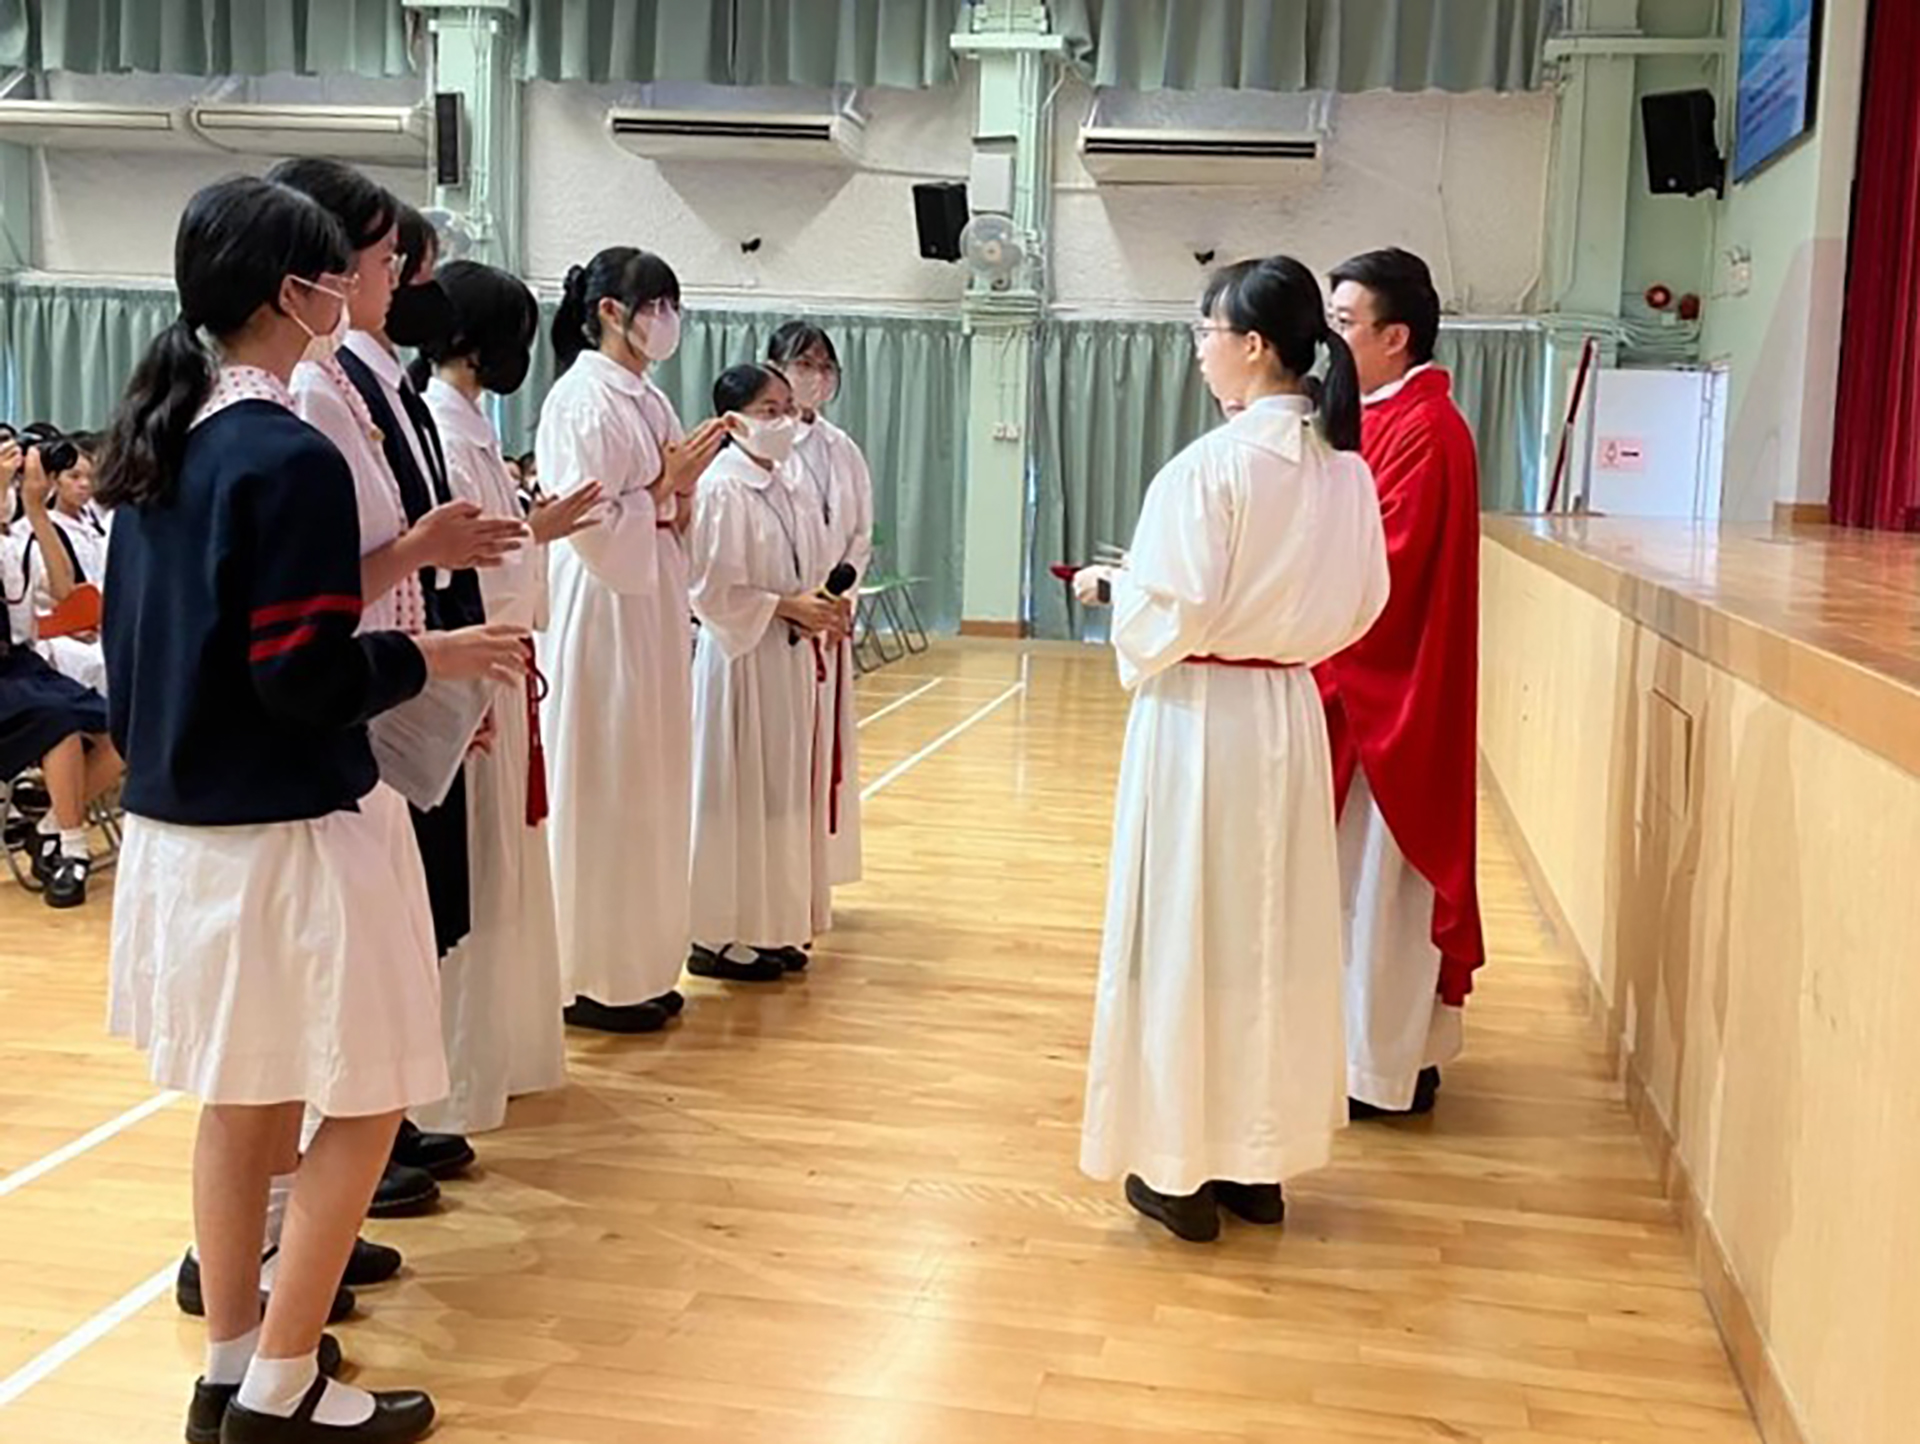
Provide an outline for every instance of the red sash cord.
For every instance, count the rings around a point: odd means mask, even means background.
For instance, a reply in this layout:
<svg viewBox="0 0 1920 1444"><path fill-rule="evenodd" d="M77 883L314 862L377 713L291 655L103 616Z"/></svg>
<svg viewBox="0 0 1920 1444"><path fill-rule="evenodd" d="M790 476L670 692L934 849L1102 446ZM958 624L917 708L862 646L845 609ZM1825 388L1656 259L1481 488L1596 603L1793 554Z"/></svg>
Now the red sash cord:
<svg viewBox="0 0 1920 1444"><path fill-rule="evenodd" d="M845 684L846 647L835 645L834 688L828 693L826 686L828 675L824 649L818 635L811 637L816 663L816 681L832 708L832 738L829 786L829 834L837 837L840 830L840 791L844 776L843 712L839 704L839 691Z"/></svg>
<svg viewBox="0 0 1920 1444"><path fill-rule="evenodd" d="M1241 669L1268 670L1281 671L1302 669L1306 664L1295 662L1284 662L1272 659L1232 659L1203 654L1186 657L1183 661L1188 665L1205 665Z"/></svg>
<svg viewBox="0 0 1920 1444"><path fill-rule="evenodd" d="M547 682L538 670L533 642L529 639L524 643L528 664L526 687L529 734L529 772L527 790L526 815L527 827L539 827L549 815L546 765L540 723L540 704L547 692Z"/></svg>

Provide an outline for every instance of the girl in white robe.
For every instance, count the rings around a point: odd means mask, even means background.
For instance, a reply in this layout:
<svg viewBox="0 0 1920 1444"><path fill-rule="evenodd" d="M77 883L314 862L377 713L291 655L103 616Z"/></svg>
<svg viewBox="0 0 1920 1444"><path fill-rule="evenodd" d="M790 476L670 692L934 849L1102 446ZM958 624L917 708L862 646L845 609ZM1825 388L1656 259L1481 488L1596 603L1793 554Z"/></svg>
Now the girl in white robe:
<svg viewBox="0 0 1920 1444"><path fill-rule="evenodd" d="M726 436L725 424L712 419L685 435L671 404L646 373L675 352L680 334L679 282L663 259L630 247L614 247L570 271L551 333L562 374L544 401L536 438L538 472L547 493L560 499L597 480L604 494L595 524L553 549L550 561L551 622L539 642L540 666L549 686L542 713L552 812L548 830L570 1025L617 1033L657 1032L682 1009L677 985L692 942L688 895L692 783L691 619L684 541L694 487Z"/></svg>
<svg viewBox="0 0 1920 1444"><path fill-rule="evenodd" d="M442 989L442 1020L451 1086L447 1100L419 1114L422 1127L462 1134L500 1128L511 1097L563 1087L566 1073L562 1010L562 974L546 828L546 766L535 728L539 678L530 674L523 685L501 686L492 714L491 741L468 765L466 794L473 906L472 930L446 961ZM416 388L432 370L423 393L444 447L451 489L490 515L517 515L522 505L492 424L481 408L483 394L512 395L525 382L538 321L538 303L523 282L503 271L468 260L442 265L435 276L454 309L452 329L424 345L412 371ZM590 483L564 501L538 506L528 518L533 543L479 578L489 620L537 633L547 618L547 545L583 527L600 494Z"/></svg>
<svg viewBox="0 0 1920 1444"><path fill-rule="evenodd" d="M805 968L814 928L816 743L825 722L819 678L844 629L845 606L817 594L819 547L805 524L806 493L795 486L791 463L795 406L785 377L767 366L743 365L725 372L714 385L715 409L737 423L741 434L708 468L697 493L691 551L693 604L700 626L694 666L695 725L692 890L694 952L688 968L696 975L738 981L772 981Z"/></svg>
<svg viewBox="0 0 1920 1444"><path fill-rule="evenodd" d="M1183 450L1152 481L1125 566L1086 568L1075 581L1084 600L1109 590L1121 680L1134 696L1122 761L1082 1150L1082 1168L1100 1180L1127 1175L1126 1196L1136 1209L1191 1242L1217 1237L1220 1207L1252 1222L1279 1223L1284 1179L1323 1165L1345 1116L1341 896L1326 728L1310 667L1362 635L1383 607L1388 586L1382 525L1372 478L1358 456L1359 392L1350 352L1328 329L1318 283L1300 263L1279 257L1224 269L1210 283L1194 333L1203 376L1233 419ZM1305 380L1322 347L1331 355L1318 429Z"/></svg>
<svg viewBox="0 0 1920 1444"><path fill-rule="evenodd" d="M831 338L820 327L794 320L777 329L770 344L769 359L790 379L800 417L793 465L796 484L821 535L827 572L844 563L853 573L844 595L855 599L871 565L874 516L872 481L866 458L856 442L823 414L841 384L841 365ZM816 930L824 930L831 917L831 888L859 882L863 874L858 723L854 685L856 674L850 633L827 660L825 686L830 725L823 739L825 787L817 801L818 853L826 860L816 882Z"/></svg>

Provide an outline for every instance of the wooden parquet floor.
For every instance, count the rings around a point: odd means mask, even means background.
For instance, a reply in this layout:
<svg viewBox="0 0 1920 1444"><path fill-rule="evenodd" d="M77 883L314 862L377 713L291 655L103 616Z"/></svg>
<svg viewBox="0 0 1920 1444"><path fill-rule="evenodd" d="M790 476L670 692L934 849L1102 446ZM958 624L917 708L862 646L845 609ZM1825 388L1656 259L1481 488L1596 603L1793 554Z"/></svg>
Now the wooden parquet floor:
<svg viewBox="0 0 1920 1444"><path fill-rule="evenodd" d="M438 1216L371 1230L406 1250L410 1268L340 1331L362 1383L432 1388L445 1444L1204 1444L1215 1441L1754 1444L1755 1436L1668 1209L1585 1016L1578 964L1554 951L1506 839L1486 827L1483 884L1493 958L1469 1016L1469 1045L1430 1121L1349 1129L1332 1167L1293 1188L1285 1231L1232 1230L1220 1247L1194 1250L1150 1229L1074 1167L1111 798L1125 704L1103 652L951 643L863 682L868 881L844 894L838 924L807 979L761 993L693 983L687 1020L661 1039L574 1039L570 1089L521 1103ZM170 1270L187 1238L190 1103L155 1099L139 1057L103 1036L106 901L63 917L0 882L0 1441L175 1441L198 1358L200 1328L172 1310Z"/></svg>

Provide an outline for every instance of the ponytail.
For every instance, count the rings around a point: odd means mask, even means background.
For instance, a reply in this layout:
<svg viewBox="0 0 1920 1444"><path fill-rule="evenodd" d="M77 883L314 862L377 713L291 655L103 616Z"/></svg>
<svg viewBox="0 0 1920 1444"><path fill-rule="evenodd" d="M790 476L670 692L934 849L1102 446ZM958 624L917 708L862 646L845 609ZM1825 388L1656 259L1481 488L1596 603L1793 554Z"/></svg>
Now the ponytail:
<svg viewBox="0 0 1920 1444"><path fill-rule="evenodd" d="M556 360L556 374L564 374L588 345L590 339L587 300L587 269L576 265L569 269L564 283L563 294L552 323L550 337Z"/></svg>
<svg viewBox="0 0 1920 1444"><path fill-rule="evenodd" d="M1321 434L1330 446L1339 451L1359 451L1361 439L1361 393L1355 358L1343 338L1329 328L1320 340L1328 353L1328 367L1317 398L1318 416Z"/></svg>
<svg viewBox="0 0 1920 1444"><path fill-rule="evenodd" d="M424 353L417 353L406 366L406 374L416 392L424 393L432 375L433 364Z"/></svg>
<svg viewBox="0 0 1920 1444"><path fill-rule="evenodd" d="M199 338L196 327L182 313L157 336L134 371L106 438L95 493L100 504L109 509L125 504L140 506L166 503L173 495L191 424L212 391L216 374L213 359Z"/></svg>

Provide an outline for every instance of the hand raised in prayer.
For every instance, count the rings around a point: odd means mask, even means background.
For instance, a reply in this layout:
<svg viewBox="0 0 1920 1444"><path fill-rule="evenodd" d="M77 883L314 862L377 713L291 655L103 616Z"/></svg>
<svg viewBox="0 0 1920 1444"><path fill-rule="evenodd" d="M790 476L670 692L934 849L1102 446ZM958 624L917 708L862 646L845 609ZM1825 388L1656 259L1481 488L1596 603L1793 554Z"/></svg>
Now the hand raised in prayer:
<svg viewBox="0 0 1920 1444"><path fill-rule="evenodd" d="M535 542L543 545L568 538L594 525L596 521L594 514L604 495L600 481L588 482L562 498L541 497L535 501L528 518L528 526Z"/></svg>
<svg viewBox="0 0 1920 1444"><path fill-rule="evenodd" d="M688 497L692 495L700 477L718 454L733 426L727 418L717 417L703 422L679 442L666 444L662 473L649 489L654 492L657 504L671 497Z"/></svg>
<svg viewBox="0 0 1920 1444"><path fill-rule="evenodd" d="M465 499L448 502L429 511L407 534L419 565L455 570L496 567L502 563L530 533L527 524L516 519L484 515L478 504Z"/></svg>

